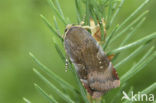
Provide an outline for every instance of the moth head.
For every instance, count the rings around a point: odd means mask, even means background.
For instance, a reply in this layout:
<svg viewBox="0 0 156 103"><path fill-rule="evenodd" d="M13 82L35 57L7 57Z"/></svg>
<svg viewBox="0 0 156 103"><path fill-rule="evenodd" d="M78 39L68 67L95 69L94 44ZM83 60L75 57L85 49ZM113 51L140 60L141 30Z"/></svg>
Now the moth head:
<svg viewBox="0 0 156 103"><path fill-rule="evenodd" d="M63 32L66 33L72 26L72 24L68 24L66 27L65 31Z"/></svg>
<svg viewBox="0 0 156 103"><path fill-rule="evenodd" d="M74 24L69 24L66 26L66 30L65 28L64 33L67 33L70 28L76 25Z"/></svg>

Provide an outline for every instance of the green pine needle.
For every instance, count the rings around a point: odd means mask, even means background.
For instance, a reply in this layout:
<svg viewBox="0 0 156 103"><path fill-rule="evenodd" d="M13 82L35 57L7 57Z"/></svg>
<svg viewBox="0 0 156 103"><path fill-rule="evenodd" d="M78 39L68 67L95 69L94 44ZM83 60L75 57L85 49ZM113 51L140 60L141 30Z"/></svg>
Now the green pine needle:
<svg viewBox="0 0 156 103"><path fill-rule="evenodd" d="M136 64L127 72L120 78L122 84L123 83L125 82L132 77L138 72L142 70L147 64L155 58L156 54L156 52L155 52L152 54L152 52L154 48L155 47L151 47L148 51L140 60L137 64ZM151 53L152 55L150 55Z"/></svg>
<svg viewBox="0 0 156 103"><path fill-rule="evenodd" d="M146 11L144 12L138 17L127 26L123 29L122 30L121 32L117 33L115 37L113 38L112 39L110 44L122 35L128 30L131 28L132 28L133 25L137 23L137 22L143 18L144 18L144 16L150 11ZM119 26L115 33L120 29L120 26Z"/></svg>
<svg viewBox="0 0 156 103"><path fill-rule="evenodd" d="M60 95L60 99L61 98L67 102L70 103L76 103L66 94L65 94L61 91L48 80L40 73L35 69L32 70L46 83L56 92L59 97Z"/></svg>
<svg viewBox="0 0 156 103"><path fill-rule="evenodd" d="M124 25L134 17L137 15L135 14L138 14L141 9L142 11L142 8L151 0L145 0L134 12L121 23L118 29L119 31L122 27L123 28Z"/></svg>
<svg viewBox="0 0 156 103"><path fill-rule="evenodd" d="M145 45L142 45L139 47L129 55L118 63L114 66L117 70L118 68L118 67L126 62L130 59L134 57L143 50L144 46Z"/></svg>
<svg viewBox="0 0 156 103"><path fill-rule="evenodd" d="M112 3L113 5L113 1L111 1L109 2L108 15L106 19L107 19L106 22L107 20L106 28L109 28L110 24L110 22L112 14L112 8L113 10L112 5L113 7Z"/></svg>
<svg viewBox="0 0 156 103"><path fill-rule="evenodd" d="M81 0L75 0L76 11L77 13L78 22L79 24L82 20L82 16L83 18L82 14L81 10L82 12L81 7L80 3L81 5Z"/></svg>
<svg viewBox="0 0 156 103"><path fill-rule="evenodd" d="M34 83L35 88L44 96L48 99L50 103L58 103L54 98L46 93L41 87Z"/></svg>
<svg viewBox="0 0 156 103"><path fill-rule="evenodd" d="M126 45L118 48L114 50L113 50L108 54L115 54L127 49L131 48L146 42L154 38L156 38L156 32L155 32L151 34L150 34L147 36L140 39L136 41Z"/></svg>
<svg viewBox="0 0 156 103"><path fill-rule="evenodd" d="M141 92L143 94L147 94L156 89L156 82L154 83L145 89Z"/></svg>
<svg viewBox="0 0 156 103"><path fill-rule="evenodd" d="M53 18L55 25L56 30L58 35L61 36L60 34L61 34L57 21L55 16L53 16Z"/></svg>
<svg viewBox="0 0 156 103"><path fill-rule="evenodd" d="M27 98L23 97L23 100L27 103L31 103Z"/></svg>
<svg viewBox="0 0 156 103"><path fill-rule="evenodd" d="M53 37L53 42L56 50L59 56L64 64L67 63L65 61L66 59L64 55L58 45L55 37Z"/></svg>
<svg viewBox="0 0 156 103"><path fill-rule="evenodd" d="M120 3L113 16L112 17L110 24L111 26L114 21L122 6L125 0L120 0Z"/></svg>
<svg viewBox="0 0 156 103"><path fill-rule="evenodd" d="M121 42L120 46L122 46L126 43L127 43L129 39L133 36L136 31L143 23L146 19L147 18L143 18L136 26L131 32L127 34L126 38Z"/></svg>
<svg viewBox="0 0 156 103"><path fill-rule="evenodd" d="M55 0L56 5L59 13L62 17L65 21L65 18L62 10L60 6L60 4L58 0Z"/></svg>
<svg viewBox="0 0 156 103"><path fill-rule="evenodd" d="M28 54L33 58L33 59L39 66L41 70L47 74L53 79L59 83L59 84L64 85L65 88L67 88L72 91L73 91L77 90L71 85L64 80L55 73L50 70L49 68L44 65L31 53Z"/></svg>
<svg viewBox="0 0 156 103"><path fill-rule="evenodd" d="M112 31L108 37L107 36L106 43L104 44L104 48L103 46L104 50L105 50L109 44L111 39L115 33L117 29L119 26L120 25L116 25L116 26Z"/></svg>
<svg viewBox="0 0 156 103"><path fill-rule="evenodd" d="M50 7L51 7L54 12L55 12L58 17L64 24L65 25L67 25L67 23L65 19L62 11L60 7L58 1L57 4L58 7L56 8L52 0L49 0ZM57 1L58 0L56 0L56 1ZM58 9L57 10L57 8L58 8Z"/></svg>
<svg viewBox="0 0 156 103"><path fill-rule="evenodd" d="M42 15L40 15L43 20L48 27L53 33L54 34L60 39L62 40L62 39L61 35L57 33L57 32L52 26L48 20L46 19L47 18Z"/></svg>

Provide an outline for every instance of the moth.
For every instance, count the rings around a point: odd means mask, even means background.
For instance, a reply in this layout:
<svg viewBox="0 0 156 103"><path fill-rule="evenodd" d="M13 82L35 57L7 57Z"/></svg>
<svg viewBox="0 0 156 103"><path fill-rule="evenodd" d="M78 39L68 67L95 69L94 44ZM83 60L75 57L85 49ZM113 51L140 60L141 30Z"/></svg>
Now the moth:
<svg viewBox="0 0 156 103"><path fill-rule="evenodd" d="M83 85L91 96L93 97L91 98L98 98L100 97L109 90L120 86L120 81L118 77L117 73L112 64L112 63L107 56L100 45L99 44L87 30L80 26L68 26L65 31L64 42L65 50L72 63L73 63L80 79Z"/></svg>

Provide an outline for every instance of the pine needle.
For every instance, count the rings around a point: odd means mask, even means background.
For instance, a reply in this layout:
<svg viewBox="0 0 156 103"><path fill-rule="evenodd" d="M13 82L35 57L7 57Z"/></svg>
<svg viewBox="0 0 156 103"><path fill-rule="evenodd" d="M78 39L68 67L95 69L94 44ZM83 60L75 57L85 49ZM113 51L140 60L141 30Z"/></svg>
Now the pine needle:
<svg viewBox="0 0 156 103"><path fill-rule="evenodd" d="M44 96L48 99L50 103L58 103L55 99L46 93L41 87L34 83L35 88Z"/></svg>
<svg viewBox="0 0 156 103"><path fill-rule="evenodd" d="M154 48L155 47L151 47L145 55L140 59L138 63L134 65L131 69L122 76L120 80L121 80L122 83L126 82L126 81L132 77L137 73L140 71L149 63L155 58L156 54L156 52L155 52L151 55L150 55L152 52Z"/></svg>
<svg viewBox="0 0 156 103"><path fill-rule="evenodd" d="M61 91L55 86L51 83L50 82L49 80L48 80L40 73L35 69L32 70L46 83L56 92L58 96L59 96L64 100L69 103L75 103L69 96L65 94Z"/></svg>
<svg viewBox="0 0 156 103"><path fill-rule="evenodd" d="M128 49L141 44L146 42L154 38L156 38L156 32L155 32L151 34L149 34L149 35L142 38L136 41L126 45L118 48L110 52L109 54L115 54L127 49Z"/></svg>
<svg viewBox="0 0 156 103"><path fill-rule="evenodd" d="M60 84L65 86L63 87L70 89L68 90L75 91L76 90L73 86L68 83L56 74L49 69L49 68L44 65L31 53L28 54L33 58L33 59L39 66L41 70L47 74L53 79L59 83Z"/></svg>
<svg viewBox="0 0 156 103"><path fill-rule="evenodd" d="M27 98L23 97L23 100L27 103L31 103Z"/></svg>

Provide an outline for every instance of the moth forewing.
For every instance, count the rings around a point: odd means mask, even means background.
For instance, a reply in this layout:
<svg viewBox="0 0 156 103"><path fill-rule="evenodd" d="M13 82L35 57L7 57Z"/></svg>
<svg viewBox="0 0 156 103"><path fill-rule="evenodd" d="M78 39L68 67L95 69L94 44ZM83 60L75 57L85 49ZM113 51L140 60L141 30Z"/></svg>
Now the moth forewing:
<svg viewBox="0 0 156 103"><path fill-rule="evenodd" d="M111 62L105 54L101 47L88 31L83 28L79 26L71 26L67 28L64 39L64 44L66 52L70 59L74 65L76 69L80 79L86 89L93 98L98 98L102 96L105 92L113 88L115 88L119 86L120 84L120 82L116 72Z"/></svg>

